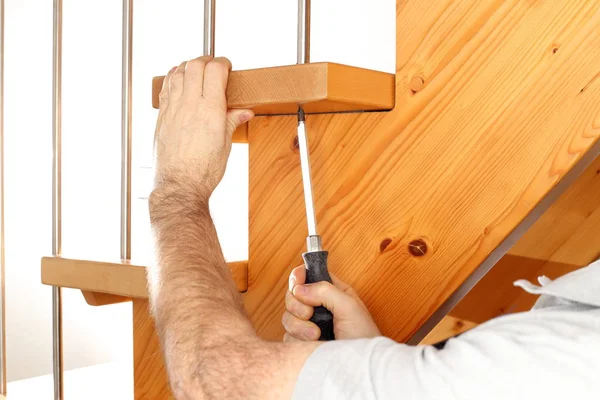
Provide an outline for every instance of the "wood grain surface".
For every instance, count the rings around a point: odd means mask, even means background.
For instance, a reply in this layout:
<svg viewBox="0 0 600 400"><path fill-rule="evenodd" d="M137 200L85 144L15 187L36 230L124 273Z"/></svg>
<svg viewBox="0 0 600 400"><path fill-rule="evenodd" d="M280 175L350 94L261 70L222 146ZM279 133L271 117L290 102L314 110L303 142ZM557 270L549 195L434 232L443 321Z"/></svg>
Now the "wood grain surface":
<svg viewBox="0 0 600 400"><path fill-rule="evenodd" d="M533 307L539 296L530 294L512 284L517 280L525 279L537 285L537 277L544 275L551 279L555 279L565 274L582 267L577 265L561 263L506 254L481 281L451 310L450 315L463 320L468 320L478 324L503 315L528 311Z"/></svg>
<svg viewBox="0 0 600 400"><path fill-rule="evenodd" d="M451 312L453 316L467 319L480 323L500 315L528 310L533 306L538 297L531 295L511 284L518 279L527 279L537 284L537 277L544 275L552 279L587 265L600 258L600 158L596 158L572 186L554 203L499 262Z"/></svg>
<svg viewBox="0 0 600 400"><path fill-rule="evenodd" d="M439 324L435 326L433 330L419 343L423 345L432 345L438 343L467 331L477 326L477 324L471 321L458 318L454 316L446 316Z"/></svg>
<svg viewBox="0 0 600 400"><path fill-rule="evenodd" d="M394 75L386 73L332 63L313 63L309 64L274 67L237 71L231 73L227 89L228 108L252 108L257 115L297 114L298 104L302 104L306 113L340 112L372 110L391 110L394 105ZM152 104L155 109L159 107L159 94L164 82L164 77L154 77L152 84Z"/></svg>
<svg viewBox="0 0 600 400"><path fill-rule="evenodd" d="M577 180L528 231L515 245L508 253L512 255L578 266L584 266L600 258L600 157L595 160ZM600 109L600 102L596 107Z"/></svg>
<svg viewBox="0 0 600 400"><path fill-rule="evenodd" d="M93 295L100 294L115 295L114 301L119 297L148 299L148 285L146 275L146 267L142 266L119 262L109 262L73 259L57 257L43 257L41 264L41 276L42 284L79 289L92 293ZM247 290L247 261L227 263L238 291L243 292ZM112 298L103 295L94 300L88 293L86 300L100 303L90 305L101 305L110 304L107 300Z"/></svg>
<svg viewBox="0 0 600 400"><path fill-rule="evenodd" d="M154 322L149 312L149 305L147 300L133 299L133 336L134 358L134 400L161 400L174 399L171 392L161 350L159 341L155 329Z"/></svg>
<svg viewBox="0 0 600 400"><path fill-rule="evenodd" d="M88 291L82 290L81 292L87 304L91 306L102 306L121 303L128 302L132 300L132 298L125 296L111 294L98 292Z"/></svg>
<svg viewBox="0 0 600 400"><path fill-rule="evenodd" d="M397 3L397 53L396 106L391 112L383 113L308 116L307 121L318 224L325 248L330 250L330 269L357 289L385 334L401 342L409 338L488 256L597 140L600 130L600 2L575 1L485 0L434 1L406 0ZM280 339L283 333L280 321L289 270L300 264L306 232L299 159L294 143L296 124L295 117L261 117L250 122L248 135L250 175L248 292L244 301L256 329L266 339Z"/></svg>

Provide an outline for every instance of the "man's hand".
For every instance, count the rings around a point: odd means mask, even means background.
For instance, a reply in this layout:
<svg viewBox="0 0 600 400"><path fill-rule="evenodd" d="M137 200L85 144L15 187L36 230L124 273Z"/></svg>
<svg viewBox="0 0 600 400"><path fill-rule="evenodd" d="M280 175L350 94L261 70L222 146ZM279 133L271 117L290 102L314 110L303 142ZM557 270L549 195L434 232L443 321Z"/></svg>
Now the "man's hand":
<svg viewBox="0 0 600 400"><path fill-rule="evenodd" d="M293 341L297 340L308 341L318 340L320 336L320 330L317 325L309 321L316 306L323 306L333 313L334 320L334 332L336 339L347 339L370 338L382 335L366 307L352 287L341 281L332 275L333 285L327 282L321 282L310 284L304 284L306 277L304 266L299 266L291 272L289 280L289 290L285 296L286 310L282 319L285 330L284 341Z"/></svg>
<svg viewBox="0 0 600 400"><path fill-rule="evenodd" d="M248 121L254 116L251 110L227 110L225 91L231 66L230 62L225 58L215 58L204 56L183 63L169 72L164 81L160 96L160 109L155 136L156 158L156 186L160 187L165 182L188 185L207 199L223 177L230 152L232 134L239 125Z"/></svg>

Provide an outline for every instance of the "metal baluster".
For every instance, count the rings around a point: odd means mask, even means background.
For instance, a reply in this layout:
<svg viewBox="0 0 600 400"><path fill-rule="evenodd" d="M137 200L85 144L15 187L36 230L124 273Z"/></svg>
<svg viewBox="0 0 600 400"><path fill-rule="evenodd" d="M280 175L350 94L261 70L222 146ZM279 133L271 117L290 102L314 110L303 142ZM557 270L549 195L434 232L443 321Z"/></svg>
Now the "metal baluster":
<svg viewBox="0 0 600 400"><path fill-rule="evenodd" d="M203 55L210 55L214 56L215 52L215 22L216 0L204 0L204 38Z"/></svg>
<svg viewBox="0 0 600 400"><path fill-rule="evenodd" d="M5 323L5 244L4 217L4 28L5 0L0 0L0 394L5 396L7 392L6 381L6 346Z"/></svg>
<svg viewBox="0 0 600 400"><path fill-rule="evenodd" d="M311 0L298 0L298 21L297 44L297 64L310 63L310 42L311 8Z"/></svg>
<svg viewBox="0 0 600 400"><path fill-rule="evenodd" d="M122 43L122 112L121 131L122 135L121 176L121 260L131 260L131 176L132 154L132 67L133 44L132 42L133 36L133 0L123 0Z"/></svg>
<svg viewBox="0 0 600 400"><path fill-rule="evenodd" d="M54 0L53 41L53 150L52 193L52 256L60 256L62 243L61 170L61 104L62 72L62 0ZM62 299L60 287L53 287L52 315L53 323L53 362L54 400L62 400L64 395L63 390L63 364L62 331Z"/></svg>

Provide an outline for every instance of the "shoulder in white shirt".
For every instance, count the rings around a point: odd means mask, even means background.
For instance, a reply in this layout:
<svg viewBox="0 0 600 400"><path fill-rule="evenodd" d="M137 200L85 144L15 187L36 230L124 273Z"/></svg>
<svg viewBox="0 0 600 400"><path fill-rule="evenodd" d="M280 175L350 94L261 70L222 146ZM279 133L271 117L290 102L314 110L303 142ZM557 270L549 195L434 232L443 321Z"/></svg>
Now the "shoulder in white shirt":
<svg viewBox="0 0 600 400"><path fill-rule="evenodd" d="M383 338L325 342L310 356L303 367L295 388L294 399L358 399L481 400L508 399L512 400L557 399L573 400L600 399L600 260L590 265L552 281L544 277L539 278L540 287L525 281L516 281L516 285L531 293L541 295L532 311L500 317L485 323L448 341L440 351L432 346L409 346Z"/></svg>

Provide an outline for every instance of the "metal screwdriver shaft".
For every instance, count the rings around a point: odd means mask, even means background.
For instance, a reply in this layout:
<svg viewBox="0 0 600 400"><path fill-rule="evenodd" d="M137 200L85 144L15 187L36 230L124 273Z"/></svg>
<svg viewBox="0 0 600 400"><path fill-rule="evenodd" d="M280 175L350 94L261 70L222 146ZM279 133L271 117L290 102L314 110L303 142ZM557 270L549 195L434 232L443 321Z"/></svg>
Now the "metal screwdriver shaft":
<svg viewBox="0 0 600 400"><path fill-rule="evenodd" d="M301 105L298 110L298 140L301 165L302 178L308 229L307 246L307 252L301 254L304 260L306 275L305 283L314 283L324 281L332 283L327 266L328 252L322 250L321 239L317 232L311 177L308 142L305 123L305 114ZM310 59L310 0L298 0L298 64L308 63ZM334 340L333 317L332 313L323 306L314 307L314 313L310 320L318 326L321 332L320 340Z"/></svg>
<svg viewBox="0 0 600 400"><path fill-rule="evenodd" d="M303 110L300 106L298 114L298 138L302 177L308 230L307 245L307 252L301 254L304 260L306 275L306 283L314 283L323 281L332 282L328 269L327 263L328 259L328 252L322 249L321 239L317 232L312 187L308 144L305 123L305 115ZM331 312L322 306L315 307L313 315L310 320L320 328L321 332L320 340L334 340L333 320L333 316Z"/></svg>
<svg viewBox="0 0 600 400"><path fill-rule="evenodd" d="M305 115L303 110L300 106L298 113L298 140L301 163L301 167L304 195L308 229L307 246L307 251L318 251L322 250L321 245L321 240L317 233L317 227L314 206L311 177L310 162L309 157L308 142L306 134L305 119Z"/></svg>

